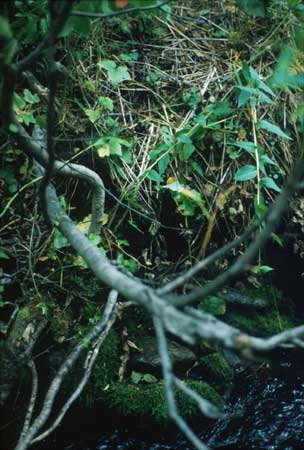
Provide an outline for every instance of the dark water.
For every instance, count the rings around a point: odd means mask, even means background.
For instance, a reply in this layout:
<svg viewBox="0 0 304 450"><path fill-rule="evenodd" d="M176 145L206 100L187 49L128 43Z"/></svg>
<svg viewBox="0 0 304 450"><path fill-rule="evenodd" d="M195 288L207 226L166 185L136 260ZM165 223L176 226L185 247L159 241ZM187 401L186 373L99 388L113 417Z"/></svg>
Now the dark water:
<svg viewBox="0 0 304 450"><path fill-rule="evenodd" d="M272 375L262 381L257 379L254 375L237 379L234 390L227 405L227 412L232 414L238 412L238 416L220 421L206 423L204 419L194 425L195 429L205 443L215 449L238 450L289 450L304 449L304 366L303 361L297 361L296 367L290 363L284 364ZM75 428L82 428L82 438L74 437L70 431L70 439L58 440L58 438L51 438L43 449L70 450L193 450L193 448L178 431L172 430L162 434L152 428L143 426L139 427L135 424L122 425L117 422L112 426L108 423L104 429L101 418L100 431L88 431L84 423L74 424ZM107 428L107 432L101 431ZM98 423L95 416L94 420Z"/></svg>

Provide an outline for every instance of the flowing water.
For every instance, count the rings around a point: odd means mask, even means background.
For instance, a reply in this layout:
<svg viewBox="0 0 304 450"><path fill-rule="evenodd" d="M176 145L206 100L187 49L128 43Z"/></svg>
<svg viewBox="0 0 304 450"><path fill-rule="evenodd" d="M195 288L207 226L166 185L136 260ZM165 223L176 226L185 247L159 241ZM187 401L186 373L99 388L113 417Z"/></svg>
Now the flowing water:
<svg viewBox="0 0 304 450"><path fill-rule="evenodd" d="M304 450L304 373L301 367L304 367L299 355L297 364L286 363L281 365L274 374L263 380L253 376L249 377L239 376L227 405L227 412L235 415L222 421L197 423L193 425L204 442L214 449L239 450ZM192 450L192 446L186 442L181 433L171 430L162 435L149 427L138 428L129 424L124 426L116 422L113 428L108 423L105 429L110 430L105 432L100 431L86 432L84 423L81 438L75 438L72 433L69 439L59 440L55 437L50 439L46 447L39 447L44 449L69 450L181 450ZM98 417L93 418L98 425ZM99 428L101 429L102 419Z"/></svg>

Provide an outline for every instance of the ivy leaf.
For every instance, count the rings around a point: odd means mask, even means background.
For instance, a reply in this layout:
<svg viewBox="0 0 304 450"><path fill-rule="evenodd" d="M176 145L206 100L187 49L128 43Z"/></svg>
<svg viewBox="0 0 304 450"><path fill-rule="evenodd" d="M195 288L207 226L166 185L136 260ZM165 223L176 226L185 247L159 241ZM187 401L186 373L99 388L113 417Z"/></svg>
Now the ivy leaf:
<svg viewBox="0 0 304 450"><path fill-rule="evenodd" d="M282 137L287 139L292 140L280 127L269 122L264 120L261 120L257 122L258 127L265 130L277 135L277 136Z"/></svg>
<svg viewBox="0 0 304 450"><path fill-rule="evenodd" d="M120 83L123 81L132 79L126 67L122 66L117 66L117 65L114 61L108 60L106 60L101 62L97 65L101 68L104 68L107 72L108 77L112 84L115 85Z"/></svg>
<svg viewBox="0 0 304 450"><path fill-rule="evenodd" d="M252 165L246 165L244 166L238 170L234 177L235 180L238 181L246 181L252 179L256 177L257 173L256 167Z"/></svg>

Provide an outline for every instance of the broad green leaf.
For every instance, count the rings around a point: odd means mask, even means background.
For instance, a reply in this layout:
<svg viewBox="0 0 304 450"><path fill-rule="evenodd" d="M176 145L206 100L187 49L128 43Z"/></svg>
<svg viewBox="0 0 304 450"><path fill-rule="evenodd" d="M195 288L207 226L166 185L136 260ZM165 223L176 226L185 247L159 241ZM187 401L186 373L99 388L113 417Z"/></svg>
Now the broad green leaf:
<svg viewBox="0 0 304 450"><path fill-rule="evenodd" d="M68 241L64 235L56 228L55 229L55 236L53 244L54 244L55 249L59 250L60 249L64 247L66 247L70 245Z"/></svg>
<svg viewBox="0 0 304 450"><path fill-rule="evenodd" d="M131 380L133 384L137 384L143 379L143 375L137 372L133 371L132 370L131 376Z"/></svg>
<svg viewBox="0 0 304 450"><path fill-rule="evenodd" d="M238 86L241 90L238 100L238 107L241 107L245 105L247 101L251 98L252 94L252 93L242 89L240 88L242 87Z"/></svg>
<svg viewBox="0 0 304 450"><path fill-rule="evenodd" d="M113 155L122 156L122 147L120 138L112 137L108 139L108 144L110 148L110 154Z"/></svg>
<svg viewBox="0 0 304 450"><path fill-rule="evenodd" d="M188 135L184 134L180 134L179 136L178 134L177 141L180 143L187 144L191 144L192 142L191 138Z"/></svg>
<svg viewBox="0 0 304 450"><path fill-rule="evenodd" d="M263 186L276 191L277 192L281 192L281 189L272 178L268 177L262 177L260 181L262 186Z"/></svg>
<svg viewBox="0 0 304 450"><path fill-rule="evenodd" d="M170 162L170 156L167 152L158 162L158 169L161 176L165 171Z"/></svg>
<svg viewBox="0 0 304 450"><path fill-rule="evenodd" d="M255 143L247 141L239 141L230 145L233 145L239 147L245 150L250 153L254 153L257 147Z"/></svg>
<svg viewBox="0 0 304 450"><path fill-rule="evenodd" d="M269 122L264 120L261 120L257 122L258 127L265 130L277 135L278 136L291 140L291 139L287 134L283 132L280 127Z"/></svg>
<svg viewBox="0 0 304 450"><path fill-rule="evenodd" d="M22 109L24 108L26 104L23 98L16 93L14 93L14 104L18 109Z"/></svg>
<svg viewBox="0 0 304 450"><path fill-rule="evenodd" d="M120 54L119 57L122 61L137 61L139 55L137 51L136 51L125 54Z"/></svg>
<svg viewBox="0 0 304 450"><path fill-rule="evenodd" d="M170 145L168 144L163 144L156 146L154 149L149 152L149 156L152 161L156 160L161 154L170 148Z"/></svg>
<svg viewBox="0 0 304 450"><path fill-rule="evenodd" d="M196 147L191 143L187 144L184 144L182 148L181 155L181 159L184 160L184 161L189 159L192 154L196 151Z"/></svg>
<svg viewBox="0 0 304 450"><path fill-rule="evenodd" d="M270 158L266 155L261 155L259 159L261 163L265 165L267 164L271 165L278 166L276 162L275 162Z"/></svg>
<svg viewBox="0 0 304 450"><path fill-rule="evenodd" d="M158 381L156 377L151 374L144 374L142 378L142 380L146 382L147 383L156 383Z"/></svg>
<svg viewBox="0 0 304 450"><path fill-rule="evenodd" d="M252 179L256 177L257 173L256 167L252 165L245 165L238 170L234 177L235 180L238 181L246 181Z"/></svg>
<svg viewBox="0 0 304 450"><path fill-rule="evenodd" d="M84 109L85 113L89 119L92 124L93 122L93 124L99 119L100 115L100 111L98 110L88 109Z"/></svg>
<svg viewBox="0 0 304 450"><path fill-rule="evenodd" d="M201 112L201 113L194 118L194 122L200 124L202 126L206 126L207 121L206 120L204 113Z"/></svg>
<svg viewBox="0 0 304 450"><path fill-rule="evenodd" d="M113 61L106 60L99 63L99 67L103 68L107 70L107 74L109 79L112 83L114 85L118 84L124 81L132 79L126 67L122 66L117 66L117 64Z"/></svg>
<svg viewBox="0 0 304 450"><path fill-rule="evenodd" d="M112 112L113 110L113 101L108 97L99 97L98 101L100 105L101 106L106 109Z"/></svg>
<svg viewBox="0 0 304 450"><path fill-rule="evenodd" d="M212 112L213 115L218 118L229 116L233 112L232 109L228 103L226 102L218 101L220 102L216 102L210 105L206 108L207 110L208 111Z"/></svg>
<svg viewBox="0 0 304 450"><path fill-rule="evenodd" d="M27 103L31 104L35 104L40 102L40 100L38 96L31 93L28 89L24 89L23 94L24 92L24 98Z"/></svg>
<svg viewBox="0 0 304 450"><path fill-rule="evenodd" d="M154 169L152 169L147 172L147 178L153 181L158 182L162 182L163 180L162 176Z"/></svg>

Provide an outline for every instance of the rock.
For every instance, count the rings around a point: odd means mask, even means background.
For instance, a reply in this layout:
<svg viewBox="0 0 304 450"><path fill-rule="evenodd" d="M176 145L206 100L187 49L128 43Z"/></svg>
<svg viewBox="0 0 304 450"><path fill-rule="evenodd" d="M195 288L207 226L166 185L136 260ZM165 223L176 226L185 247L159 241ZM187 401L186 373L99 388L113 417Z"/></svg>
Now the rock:
<svg viewBox="0 0 304 450"><path fill-rule="evenodd" d="M140 346L143 352L137 352L132 355L130 361L130 366L139 370L141 369L149 372L150 369L161 369L161 360L159 355L157 342L155 338L147 336L141 341ZM188 348L172 340L168 340L168 348L172 363L175 368L186 369L192 366L197 359L195 353Z"/></svg>

